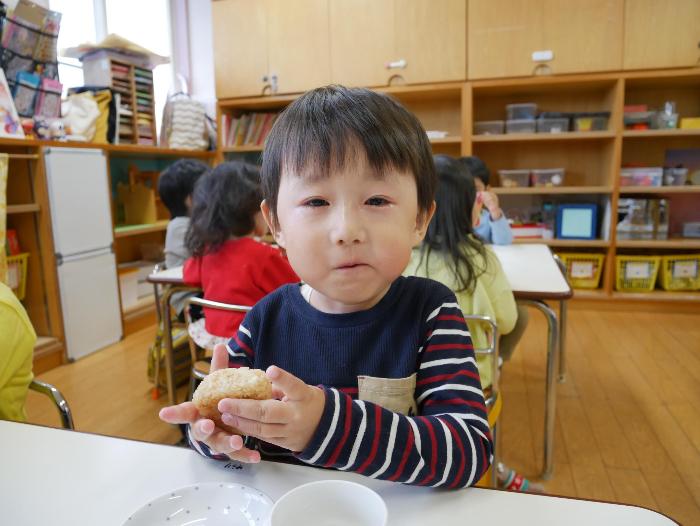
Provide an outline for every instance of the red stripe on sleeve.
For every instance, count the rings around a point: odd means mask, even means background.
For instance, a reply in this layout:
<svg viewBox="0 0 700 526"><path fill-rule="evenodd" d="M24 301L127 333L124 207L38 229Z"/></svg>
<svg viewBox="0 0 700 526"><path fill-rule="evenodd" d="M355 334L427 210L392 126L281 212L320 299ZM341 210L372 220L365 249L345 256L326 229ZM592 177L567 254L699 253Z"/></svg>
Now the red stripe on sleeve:
<svg viewBox="0 0 700 526"><path fill-rule="evenodd" d="M480 402L476 401L472 401L459 398L453 398L451 399L440 400L438 399L431 399L426 401L423 405L425 407L436 405L438 406L443 405L464 405L481 409L485 412L487 412L484 404Z"/></svg>
<svg viewBox="0 0 700 526"><path fill-rule="evenodd" d="M381 435L381 407L375 404L375 431L371 450L369 456L356 472L362 474L369 466L376 456L378 448L380 435Z"/></svg>
<svg viewBox="0 0 700 526"><path fill-rule="evenodd" d="M466 376L472 378L476 380L480 380L480 377L478 373L473 371L467 370L461 370L454 373L445 374L432 376L430 377L424 378L417 382L416 386L420 386L428 384L441 381L442 382L451 380L456 378L461 375L462 376Z"/></svg>
<svg viewBox="0 0 700 526"><path fill-rule="evenodd" d="M439 315L436 320L443 321L455 321L460 322L466 325L466 321L465 320L462 316L456 315Z"/></svg>
<svg viewBox="0 0 700 526"><path fill-rule="evenodd" d="M437 453L437 441L434 429L430 419L423 417L417 417L424 422L427 428L431 444L431 448L430 471L425 478L418 482L418 485L426 485L427 483L435 478L436 465Z"/></svg>
<svg viewBox="0 0 700 526"><path fill-rule="evenodd" d="M462 442L463 437L459 435L459 434L450 422L445 420L440 420L445 423L451 433L453 438L453 442L457 443L460 453L461 460L460 461L460 466L454 480L450 485L449 488L453 488L460 483L463 474L465 469L466 461L466 457L464 449Z"/></svg>
<svg viewBox="0 0 700 526"><path fill-rule="evenodd" d="M399 465L395 473L387 480L391 481L395 481L399 479L403 473L405 466L410 455L410 453L414 445L414 436L412 428L408 425L408 436L406 445Z"/></svg>
<svg viewBox="0 0 700 526"><path fill-rule="evenodd" d="M348 396L344 398L346 399L345 410L346 411L345 418L343 434L341 439L337 445L331 456L325 465L327 467L331 466L335 464L340 453L343 447L346 442L349 435L351 425L352 417L352 399Z"/></svg>
<svg viewBox="0 0 700 526"><path fill-rule="evenodd" d="M236 333L233 337L234 341L241 347L248 356L252 359L254 354L252 350L245 344L239 339L237 334Z"/></svg>
<svg viewBox="0 0 700 526"><path fill-rule="evenodd" d="M436 344L430 345L426 348L426 352L430 352L442 350L449 350L453 349L464 350L473 350L473 346L470 344L460 344L455 343L451 344Z"/></svg>

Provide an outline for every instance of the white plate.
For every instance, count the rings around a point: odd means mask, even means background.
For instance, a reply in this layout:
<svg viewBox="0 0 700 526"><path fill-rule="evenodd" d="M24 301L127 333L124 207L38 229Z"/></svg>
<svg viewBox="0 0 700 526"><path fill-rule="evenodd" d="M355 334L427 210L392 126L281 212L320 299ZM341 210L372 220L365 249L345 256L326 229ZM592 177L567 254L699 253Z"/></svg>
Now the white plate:
<svg viewBox="0 0 700 526"><path fill-rule="evenodd" d="M192 485L175 490L161 496L146 504L134 513L124 522L122 526L147 526L156 525L179 526L189 525L224 526L262 526L266 524L274 502L266 495L255 488L239 484L227 483L209 482Z"/></svg>

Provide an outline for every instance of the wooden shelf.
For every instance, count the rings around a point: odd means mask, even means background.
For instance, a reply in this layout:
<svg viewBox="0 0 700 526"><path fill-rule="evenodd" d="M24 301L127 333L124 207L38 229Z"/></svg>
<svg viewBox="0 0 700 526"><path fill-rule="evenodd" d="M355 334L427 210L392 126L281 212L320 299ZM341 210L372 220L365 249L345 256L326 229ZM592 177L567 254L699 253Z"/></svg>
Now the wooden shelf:
<svg viewBox="0 0 700 526"><path fill-rule="evenodd" d="M657 129L653 130L627 130L622 133L623 138L644 138L667 137L693 137L695 136L700 137L700 129L670 129L660 130Z"/></svg>
<svg viewBox="0 0 700 526"><path fill-rule="evenodd" d="M26 203L28 204L7 205L7 214L27 213L31 213L40 211L40 205L36 203Z"/></svg>
<svg viewBox="0 0 700 526"><path fill-rule="evenodd" d="M633 248L656 249L700 249L700 239L682 238L673 238L675 239L661 240L619 240L615 243L618 248Z"/></svg>
<svg viewBox="0 0 700 526"><path fill-rule="evenodd" d="M62 351L63 346L59 340L53 337L39 336L36 341L34 348L34 355L40 355L49 354L58 351Z"/></svg>
<svg viewBox="0 0 700 526"><path fill-rule="evenodd" d="M646 186L626 186L620 187L619 193L621 194L689 194L700 193L700 185L685 185L683 186L656 186L652 187Z"/></svg>
<svg viewBox="0 0 700 526"><path fill-rule="evenodd" d="M461 144L462 140L462 136L446 136L448 137L441 138L429 139L429 142L434 145L445 144Z"/></svg>
<svg viewBox="0 0 700 526"><path fill-rule="evenodd" d="M225 153L234 153L257 152L262 152L265 146L262 145L242 145L244 146L225 147L221 149Z"/></svg>
<svg viewBox="0 0 700 526"><path fill-rule="evenodd" d="M604 139L611 139L615 137L615 132L611 131L595 131L591 132L573 132L551 133L521 133L505 134L483 135L476 135L472 136L472 142L477 143L508 142L563 141L597 140Z"/></svg>
<svg viewBox="0 0 700 526"><path fill-rule="evenodd" d="M528 238L524 239L516 239L512 240L514 244L544 244L553 247L576 247L580 248L591 247L610 247L610 241L597 239L593 240L580 240L558 239L532 239Z"/></svg>
<svg viewBox="0 0 700 526"><path fill-rule="evenodd" d="M122 310L123 320L128 321L132 319L137 318L155 311L155 300L153 295L141 297L134 305Z"/></svg>
<svg viewBox="0 0 700 526"><path fill-rule="evenodd" d="M587 299L604 300L609 299L609 295L602 289L574 289L574 294L573 299Z"/></svg>
<svg viewBox="0 0 700 526"><path fill-rule="evenodd" d="M607 194L612 193L612 187L606 186L573 186L569 187L565 186L554 186L552 187L492 187L492 190L499 195L532 195L555 194Z"/></svg>
<svg viewBox="0 0 700 526"><path fill-rule="evenodd" d="M121 238L166 230L169 220L160 220L153 224L133 225L124 225L115 227L114 232L114 237L118 239Z"/></svg>
<svg viewBox="0 0 700 526"><path fill-rule="evenodd" d="M696 302L700 301L700 292L696 291L673 291L655 290L651 292L623 292L615 291L611 294L613 299L635 300L660 301L669 301L692 302Z"/></svg>

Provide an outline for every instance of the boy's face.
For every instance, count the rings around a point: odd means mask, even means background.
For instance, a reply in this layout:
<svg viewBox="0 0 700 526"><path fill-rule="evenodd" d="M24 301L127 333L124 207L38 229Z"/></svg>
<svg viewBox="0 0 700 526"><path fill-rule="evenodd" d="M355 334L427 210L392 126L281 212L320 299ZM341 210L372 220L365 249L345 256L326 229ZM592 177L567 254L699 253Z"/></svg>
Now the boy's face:
<svg viewBox="0 0 700 526"><path fill-rule="evenodd" d="M315 289L310 300L313 306L324 312L343 313L365 310L373 306L384 296L390 285L404 270L409 260L412 248L421 242L435 208L419 215L416 184L413 175L390 170L380 179L375 176L363 155L356 155L356 162L348 162L342 170L332 173L329 177L316 180L309 176L298 177L294 174L282 173L277 208L277 227L273 226L270 210L264 201L262 209L279 245L285 248L290 263L301 279Z"/></svg>

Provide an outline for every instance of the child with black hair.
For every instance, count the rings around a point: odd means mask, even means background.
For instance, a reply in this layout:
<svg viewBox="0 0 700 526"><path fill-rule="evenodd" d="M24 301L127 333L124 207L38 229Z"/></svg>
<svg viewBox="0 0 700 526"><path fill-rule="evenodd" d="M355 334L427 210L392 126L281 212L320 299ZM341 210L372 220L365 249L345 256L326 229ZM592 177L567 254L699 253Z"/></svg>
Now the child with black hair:
<svg viewBox="0 0 700 526"><path fill-rule="evenodd" d="M490 180L490 171L483 161L476 156L460 157L458 161L473 177L479 201L484 206L479 215L474 222L474 233L480 237L486 244L509 245L513 240L512 232L508 221L499 203L498 196L491 191Z"/></svg>
<svg viewBox="0 0 700 526"><path fill-rule="evenodd" d="M217 427L212 420L201 417L192 402L162 409L159 417L170 423L187 423L192 446L204 455L258 463L262 455L274 454L311 465L357 472L366 476L410 484L453 488L474 485L491 465L492 444L478 372L466 323L453 293L443 285L428 279L401 276L414 247L420 243L433 213L436 178L428 138L418 119L391 97L364 89L330 86L309 91L283 110L268 136L263 156L262 176L265 200L261 208L278 244L284 248L303 285L285 285L262 300L246 316L235 339L215 349L211 369L244 366L265 369L276 399L266 401L223 399L218 406L224 423L255 439L244 445L243 438Z"/></svg>
<svg viewBox="0 0 700 526"><path fill-rule="evenodd" d="M183 280L186 284L202 288L204 299L232 304L251 306L283 284L300 282L281 251L256 239L266 233L267 226L260 210L262 198L259 169L255 166L241 162L224 162L197 181L193 195L192 218L186 238L187 247L193 256L184 263ZM242 313L205 308L204 317L190 324L188 329L195 342L203 348L212 348L219 343L225 343L236 333L243 318Z"/></svg>

